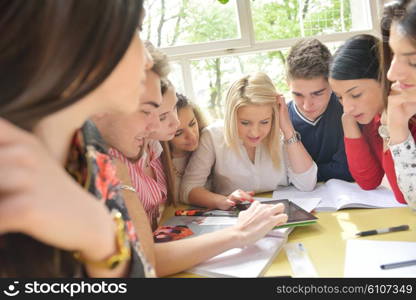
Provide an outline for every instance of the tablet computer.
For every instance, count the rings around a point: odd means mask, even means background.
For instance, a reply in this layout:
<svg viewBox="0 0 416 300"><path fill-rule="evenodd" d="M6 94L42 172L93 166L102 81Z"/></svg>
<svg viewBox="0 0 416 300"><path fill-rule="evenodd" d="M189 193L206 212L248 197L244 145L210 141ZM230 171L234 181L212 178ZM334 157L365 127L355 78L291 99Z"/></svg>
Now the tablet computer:
<svg viewBox="0 0 416 300"><path fill-rule="evenodd" d="M318 218L297 205L295 203L291 202L287 199L272 199L270 200L262 201L263 204L276 204L280 203L284 204L284 213L288 215L288 220L284 225L279 226L275 228L281 228L295 226L302 226L311 224L316 223ZM244 210L249 207L250 203L241 203L236 206L240 210Z"/></svg>

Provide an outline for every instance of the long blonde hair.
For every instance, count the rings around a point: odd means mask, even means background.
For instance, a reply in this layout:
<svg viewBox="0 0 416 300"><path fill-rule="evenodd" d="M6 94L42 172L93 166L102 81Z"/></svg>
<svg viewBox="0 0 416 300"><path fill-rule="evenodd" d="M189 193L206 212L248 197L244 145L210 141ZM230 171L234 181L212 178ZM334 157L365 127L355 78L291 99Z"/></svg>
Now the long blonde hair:
<svg viewBox="0 0 416 300"><path fill-rule="evenodd" d="M234 82L227 93L225 110L224 129L225 141L227 145L237 153L240 154L238 146L238 141L239 139L237 125L237 113L239 108L249 105L271 105L273 111L272 116L272 122L270 132L263 142L271 158L273 163L276 168L280 168L280 128L278 120L277 92L273 83L265 73L259 72L245 76Z"/></svg>

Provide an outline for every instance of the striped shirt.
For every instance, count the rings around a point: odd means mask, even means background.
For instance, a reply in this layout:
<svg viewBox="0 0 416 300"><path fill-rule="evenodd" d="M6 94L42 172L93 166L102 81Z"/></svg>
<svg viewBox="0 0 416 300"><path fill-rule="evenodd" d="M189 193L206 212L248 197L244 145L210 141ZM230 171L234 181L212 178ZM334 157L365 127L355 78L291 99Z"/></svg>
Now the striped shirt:
<svg viewBox="0 0 416 300"><path fill-rule="evenodd" d="M160 216L160 207L164 205L167 199L167 186L166 177L161 160L160 156L163 150L159 142L157 141L150 141L148 146L149 152L145 151L142 157L138 161L133 162L128 159L119 151L113 148L109 150L111 156L118 159L125 164L128 168L133 187L134 187L151 223L153 232L157 227ZM155 178L153 178L144 173L145 164L147 160L149 154L149 166L152 168Z"/></svg>

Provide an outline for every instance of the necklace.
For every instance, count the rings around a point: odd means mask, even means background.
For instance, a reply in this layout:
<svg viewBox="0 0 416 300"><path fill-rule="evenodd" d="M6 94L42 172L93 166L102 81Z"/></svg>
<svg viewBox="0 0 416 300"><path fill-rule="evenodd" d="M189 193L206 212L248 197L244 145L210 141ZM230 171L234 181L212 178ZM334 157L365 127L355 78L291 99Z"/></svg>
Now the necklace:
<svg viewBox="0 0 416 300"><path fill-rule="evenodd" d="M177 176L181 178L182 176L183 178L184 172L186 170L179 171L175 166L174 164L173 166L173 170L176 175Z"/></svg>

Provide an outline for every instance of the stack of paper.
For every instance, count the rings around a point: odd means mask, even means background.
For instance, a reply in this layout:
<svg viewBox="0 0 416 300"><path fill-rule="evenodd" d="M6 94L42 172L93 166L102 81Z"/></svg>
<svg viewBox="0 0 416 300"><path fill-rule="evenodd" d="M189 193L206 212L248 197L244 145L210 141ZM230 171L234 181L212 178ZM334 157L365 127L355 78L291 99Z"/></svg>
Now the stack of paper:
<svg viewBox="0 0 416 300"><path fill-rule="evenodd" d="M416 259L416 242L379 241L365 240L348 240L347 242L344 272L344 277L416 277L416 265L392 269L383 270L380 266L386 264Z"/></svg>
<svg viewBox="0 0 416 300"><path fill-rule="evenodd" d="M241 249L239 248L229 250L194 267L189 272L212 277L258 277L262 276L286 242L286 238L264 237L252 245Z"/></svg>
<svg viewBox="0 0 416 300"><path fill-rule="evenodd" d="M257 277L262 276L286 242L288 235L294 228L283 228L273 230L265 237L259 240L255 244L242 248L231 249L196 266L187 271L204 276L217 277ZM181 216L175 216L166 221L164 225L186 225L192 230L194 234L186 238L192 238L192 236L199 235L219 230L232 225L236 223L237 217L203 217Z"/></svg>

